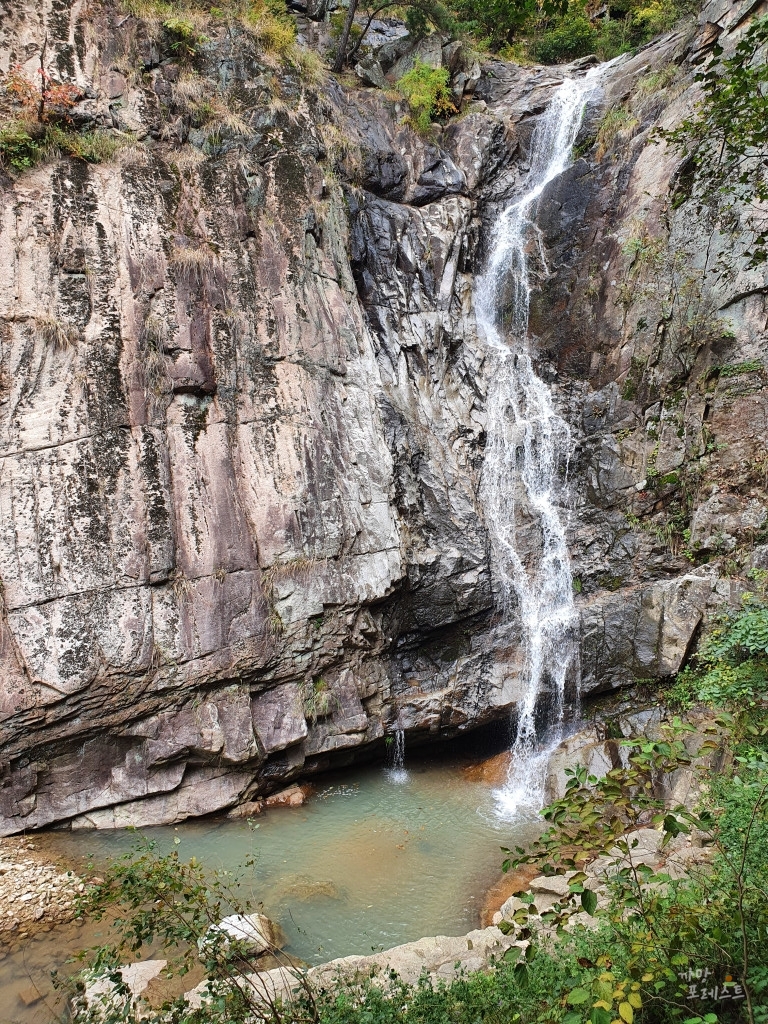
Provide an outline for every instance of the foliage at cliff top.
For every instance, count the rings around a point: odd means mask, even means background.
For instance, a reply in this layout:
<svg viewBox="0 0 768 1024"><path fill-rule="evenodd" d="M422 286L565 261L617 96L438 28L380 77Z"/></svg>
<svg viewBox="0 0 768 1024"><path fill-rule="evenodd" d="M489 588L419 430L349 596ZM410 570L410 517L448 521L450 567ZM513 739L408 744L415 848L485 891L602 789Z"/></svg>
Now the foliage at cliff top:
<svg viewBox="0 0 768 1024"><path fill-rule="evenodd" d="M345 44L346 36L343 32L341 47L347 54L347 59L357 52L364 42L364 32L373 17L396 13L404 17L411 31L418 35L433 29L470 39L475 46L500 53L503 57L550 63L564 62L595 53L603 59L608 59L645 43L655 35L669 29L682 16L700 7L698 0L621 0L608 6L593 0L546 0L542 3L531 0L416 0L412 3L392 3L380 0L354 0L350 11L361 19L363 35L357 34L348 48ZM341 70L343 59L338 53L336 69ZM349 12L346 20L351 28Z"/></svg>
<svg viewBox="0 0 768 1024"><path fill-rule="evenodd" d="M288 14L284 0L121 0L123 9L146 23L157 33L164 33L171 51L178 61L191 61L209 39L209 33L222 26L236 22L253 36L264 52L285 59L295 56L296 27L294 19Z"/></svg>

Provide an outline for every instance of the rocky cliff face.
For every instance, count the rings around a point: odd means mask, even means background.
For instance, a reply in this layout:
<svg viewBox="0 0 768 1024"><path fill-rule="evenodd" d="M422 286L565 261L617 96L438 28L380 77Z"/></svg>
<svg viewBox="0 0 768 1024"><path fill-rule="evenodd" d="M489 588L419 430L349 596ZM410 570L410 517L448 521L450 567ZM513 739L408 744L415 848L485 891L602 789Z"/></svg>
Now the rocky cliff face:
<svg viewBox="0 0 768 1024"><path fill-rule="evenodd" d="M131 131L136 141L102 166L62 159L3 183L0 246L6 271L0 280L0 834L66 821L77 827L166 822L227 807L302 774L341 764L378 745L396 724L413 737L446 737L511 713L518 697L519 631L495 616L493 569L479 495L484 443L485 354L473 318L472 283L491 221L518 184L533 126L564 70L462 65L457 48L429 43L425 57L450 65L466 114L427 142L402 123L404 111L386 91L325 77L313 85L263 55L247 33L224 28L206 43L194 71L173 62L147 24L113 10L70 0L39 5L4 1L2 67L36 59L47 33L51 66L87 93L73 113L81 122ZM541 342L541 369L579 438L571 466L573 558L582 601L584 687L589 692L677 670L710 603L744 587L728 579L764 556L753 550L766 523L765 372L766 285L738 261L729 278L713 272L704 254L719 242L687 201L671 201L686 181L680 158L649 143L650 124L678 118L692 105L691 74L712 39L738 35L739 11L712 1L699 21L608 71L603 99L587 114L581 157L544 198L541 223L553 273L536 293L532 325ZM201 101L230 107L207 127L191 113ZM597 128L608 108L627 112L613 138ZM651 89L648 70L665 72Z"/></svg>

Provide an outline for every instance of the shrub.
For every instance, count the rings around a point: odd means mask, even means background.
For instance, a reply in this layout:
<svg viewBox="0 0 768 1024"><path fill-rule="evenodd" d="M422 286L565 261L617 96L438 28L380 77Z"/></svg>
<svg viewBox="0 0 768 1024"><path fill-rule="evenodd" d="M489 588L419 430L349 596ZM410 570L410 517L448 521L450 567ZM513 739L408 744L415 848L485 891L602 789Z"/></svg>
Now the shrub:
<svg viewBox="0 0 768 1024"><path fill-rule="evenodd" d="M31 132L31 126L27 123L19 121L14 121L0 127L0 161L5 165L18 172L30 169L42 159L41 135L36 136Z"/></svg>
<svg viewBox="0 0 768 1024"><path fill-rule="evenodd" d="M534 59L545 64L563 63L589 54L594 52L597 39L597 34L587 16L582 13L575 12L567 15L531 43L530 52Z"/></svg>
<svg viewBox="0 0 768 1024"><path fill-rule="evenodd" d="M6 77L5 88L18 116L0 127L0 162L15 172L22 172L45 160L64 154L95 163L106 161L131 141L128 136L102 131L77 132L68 114L80 95L79 89L74 85L58 82L47 72L41 71L39 84L27 78L18 67L13 67Z"/></svg>
<svg viewBox="0 0 768 1024"><path fill-rule="evenodd" d="M688 1017L684 1024L716 1024L717 1019L758 1024L768 1021L768 953L764 939L768 910L765 895L768 882L768 751L764 750L768 715L761 709L758 746L735 743L737 723L732 716L708 727L735 753L736 769L714 776L708 759L693 763L700 770L707 795L704 808L666 807L658 795L659 783L690 765L693 727L678 720L668 723L659 741L626 740L619 743L629 750L624 763L599 780L581 767L571 770L565 796L543 812L551 827L515 864L534 863L546 874L566 876L567 889L554 905L538 915L531 894L523 894L514 922L528 927L534 918L561 928L574 914L585 911L603 924L601 953L590 965L592 976L575 984L565 1001L579 1009L573 1023L609 1024L616 1019L631 1024L638 1009L645 1024L667 1024ZM651 868L632 830L639 825L652 826L664 834L660 849L679 835L696 831L710 848L711 867L694 869L677 882L662 868ZM598 852L605 858L604 877L611 900L602 910L582 866ZM726 1016L693 1017L689 1008L711 997L700 988L716 988L713 1005ZM699 754L718 749L720 741L710 738L699 747ZM705 986L689 984L703 976L712 980ZM761 646L764 633L760 627L755 644Z"/></svg>
<svg viewBox="0 0 768 1024"><path fill-rule="evenodd" d="M5 90L20 113L22 120L46 123L66 120L69 112L81 95L80 90L75 84L56 81L44 67L38 68L39 80L32 80L27 77L19 65L14 65L6 76Z"/></svg>
<svg viewBox="0 0 768 1024"><path fill-rule="evenodd" d="M448 87L449 73L446 68L434 68L417 60L416 65L397 82L397 88L408 101L411 111L410 123L418 132L427 133L433 120L447 117L457 112Z"/></svg>
<svg viewBox="0 0 768 1024"><path fill-rule="evenodd" d="M280 0L249 0L243 11L242 21L247 30L251 33L265 52L284 58L292 55L296 37L296 26L294 20L287 14L285 4Z"/></svg>
<svg viewBox="0 0 768 1024"><path fill-rule="evenodd" d="M527 38L527 53L536 60L546 64L566 62L593 53L606 60L632 50L648 41L655 35L670 29L677 19L694 9L696 0L617 0L611 3L603 15L597 17L594 12L596 5L580 0L571 0L565 12L548 10L545 4L540 11L531 11L519 27L520 33Z"/></svg>
<svg viewBox="0 0 768 1024"><path fill-rule="evenodd" d="M100 130L81 133L60 125L37 126L23 122L12 122L0 128L0 162L19 174L44 161L55 159L63 154L92 163L108 162L118 151L133 143L130 137Z"/></svg>
<svg viewBox="0 0 768 1024"><path fill-rule="evenodd" d="M703 703L717 707L751 706L768 696L768 605L748 594L743 608L738 612L726 612L702 642L690 665L679 674L668 695L670 702L682 708L690 707L697 703Z"/></svg>
<svg viewBox="0 0 768 1024"><path fill-rule="evenodd" d="M169 48L178 59L183 61L193 58L201 47L208 41L208 37L199 30L194 21L187 17L173 15L164 19L162 23L169 40Z"/></svg>

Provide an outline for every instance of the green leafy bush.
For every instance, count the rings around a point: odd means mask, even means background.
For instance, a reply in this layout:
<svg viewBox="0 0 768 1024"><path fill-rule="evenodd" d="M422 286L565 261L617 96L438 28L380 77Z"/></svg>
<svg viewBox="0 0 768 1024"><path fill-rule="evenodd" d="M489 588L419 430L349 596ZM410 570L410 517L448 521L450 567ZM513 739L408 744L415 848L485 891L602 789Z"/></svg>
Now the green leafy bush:
<svg viewBox="0 0 768 1024"><path fill-rule="evenodd" d="M433 121L448 117L457 112L449 88L449 71L445 68L434 68L417 60L413 68L404 75L397 83L397 88L408 101L411 111L410 123L418 131L424 133L428 132Z"/></svg>
<svg viewBox="0 0 768 1024"><path fill-rule="evenodd" d="M716 1024L717 1020L761 1024L768 1020L768 952L764 938L768 924L768 852L768 753L765 749L768 719L764 706L758 716L759 744L751 747L735 742L743 723L732 715L712 724L696 755L689 753L694 728L678 719L668 724L660 741L626 740L619 744L629 750L628 761L599 779L578 768L571 770L565 796L543 812L551 827L527 853L521 850L515 864L534 863L545 874L567 876L568 889L554 906L538 915L531 894L524 894L514 920L527 928L534 919L562 927L583 911L603 924L601 955L594 959L592 978L571 990L565 1001L584 1009L575 1021L608 1024L619 1020L632 1024L638 1011L643 1024ZM708 858L679 880L649 864L632 832L639 826L654 827L665 834L661 849L677 836L693 832L710 847ZM658 785L682 769L701 773L705 796L698 808L666 807ZM585 886L590 877L580 868L598 852L606 861L603 877L611 895L607 906L600 908L595 893ZM742 621L740 637L732 636L726 649L762 650L764 625ZM713 776L709 756L722 744L735 750L734 768ZM702 995L688 983L705 973L721 996ZM694 1012L710 997L719 1013Z"/></svg>
<svg viewBox="0 0 768 1024"><path fill-rule="evenodd" d="M19 172L30 169L42 159L41 137L32 133L30 125L23 122L12 122L0 127L0 161L15 171Z"/></svg>
<svg viewBox="0 0 768 1024"><path fill-rule="evenodd" d="M190 59L196 55L200 47L208 41L208 37L201 32L190 18L177 15L173 15L164 19L163 26L168 35L170 48L176 57L183 60Z"/></svg>
<svg viewBox="0 0 768 1024"><path fill-rule="evenodd" d="M581 0L571 0L567 7L554 12L545 8L532 13L520 27L520 33L527 38L527 53L535 60L546 64L567 62L593 53L605 61L644 44L656 35L669 29L681 17L695 9L695 0L621 0L612 4L599 16L595 15L594 6Z"/></svg>
<svg viewBox="0 0 768 1024"><path fill-rule="evenodd" d="M740 611L725 613L716 626L703 640L691 663L678 676L668 695L669 701L680 708L689 708L698 702L719 707L752 705L768 696L768 606L752 595L745 595L745 605Z"/></svg>
<svg viewBox="0 0 768 1024"><path fill-rule="evenodd" d="M471 33L477 38L501 45L511 43L517 35L538 14L538 6L535 0L455 0L449 5L463 30ZM566 8L567 4L546 4L547 9L551 12L556 8L562 10Z"/></svg>
<svg viewBox="0 0 768 1024"><path fill-rule="evenodd" d="M598 35L587 16L579 11L567 14L539 37L531 42L529 51L534 60L545 64L564 63L595 52Z"/></svg>

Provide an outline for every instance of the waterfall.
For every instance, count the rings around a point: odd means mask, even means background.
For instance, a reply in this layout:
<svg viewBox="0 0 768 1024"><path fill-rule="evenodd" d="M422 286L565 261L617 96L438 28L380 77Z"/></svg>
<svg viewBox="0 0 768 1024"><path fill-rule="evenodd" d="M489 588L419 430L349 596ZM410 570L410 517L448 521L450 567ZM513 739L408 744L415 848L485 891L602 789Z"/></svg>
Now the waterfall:
<svg viewBox="0 0 768 1024"><path fill-rule="evenodd" d="M538 811L544 802L544 780L549 753L561 737L568 703L579 699L578 624L564 523L565 481L571 444L569 427L556 411L547 387L534 371L528 336L529 301L533 285L549 273L543 243L536 222L538 200L546 186L568 167L586 104L597 85L602 69L597 67L579 79L567 79L556 91L531 140L530 167L523 184L523 193L501 213L494 229L487 266L475 292L476 315L489 350L486 454L480 491L490 536L494 576L502 612L508 620L515 611L521 625L524 650L523 690L507 783L496 795L499 814L512 818L522 807Z"/></svg>
<svg viewBox="0 0 768 1024"><path fill-rule="evenodd" d="M405 768L405 730L398 725L394 730L387 772L390 779L398 784L408 780L408 774Z"/></svg>

